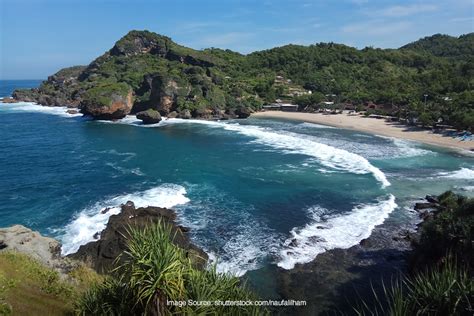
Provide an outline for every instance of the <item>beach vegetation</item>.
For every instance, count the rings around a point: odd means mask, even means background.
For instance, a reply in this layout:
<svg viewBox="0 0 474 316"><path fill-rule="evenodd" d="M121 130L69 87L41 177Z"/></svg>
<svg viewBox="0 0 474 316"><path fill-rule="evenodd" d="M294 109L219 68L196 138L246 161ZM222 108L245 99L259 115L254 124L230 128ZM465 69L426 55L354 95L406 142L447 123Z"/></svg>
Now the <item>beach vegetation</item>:
<svg viewBox="0 0 474 316"><path fill-rule="evenodd" d="M197 268L192 259L186 256L184 251L172 242L173 238L171 227L163 223L151 224L143 229L129 228L128 250L122 254L121 263L105 281L89 289L78 301L75 308L80 315L129 315L156 314L164 315L171 314L253 315L266 314L264 309L254 306L229 306L210 304L182 304L178 302L189 302L244 301L255 300L256 296L236 277L229 274L217 273L215 265L206 270Z"/></svg>

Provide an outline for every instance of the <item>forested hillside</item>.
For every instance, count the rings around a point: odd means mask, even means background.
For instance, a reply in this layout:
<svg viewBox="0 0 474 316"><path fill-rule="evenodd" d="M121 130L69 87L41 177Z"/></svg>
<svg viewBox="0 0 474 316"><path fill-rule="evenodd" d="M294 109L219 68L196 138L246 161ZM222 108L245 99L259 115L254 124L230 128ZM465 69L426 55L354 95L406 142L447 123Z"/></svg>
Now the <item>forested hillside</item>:
<svg viewBox="0 0 474 316"><path fill-rule="evenodd" d="M322 43L308 46L288 45L244 55L232 51L212 48L199 51L176 44L170 38L147 31L131 31L116 43L113 48L86 67L75 67L61 71L44 82L38 90L16 91L14 97L21 100L32 100L47 105L67 105L80 107L85 114L108 119L120 118L127 114L154 108L163 115L172 114L183 117L221 118L244 117L252 110L259 110L264 103L273 103L277 99L300 104L302 109L309 106L317 108L321 101L334 101L336 106L342 107L349 104L358 109L366 109L367 104L376 104L370 109L381 114L386 113L430 126L436 123L450 124L460 129L471 129L474 124L474 74L473 33L457 38L438 34L404 46L399 49L380 49L368 47L360 50L336 43Z"/></svg>

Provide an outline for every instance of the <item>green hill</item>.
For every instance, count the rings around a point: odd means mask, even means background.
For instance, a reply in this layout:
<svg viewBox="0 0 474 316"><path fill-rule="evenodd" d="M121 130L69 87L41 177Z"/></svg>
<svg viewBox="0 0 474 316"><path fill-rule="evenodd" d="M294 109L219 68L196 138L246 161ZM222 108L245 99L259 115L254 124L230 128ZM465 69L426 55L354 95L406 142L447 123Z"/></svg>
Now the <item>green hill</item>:
<svg viewBox="0 0 474 316"><path fill-rule="evenodd" d="M39 89L15 91L14 98L21 100L38 102L45 105L65 105L82 108L82 112L99 118L112 119L120 118L127 114L150 109L158 110L161 114L181 117L222 118L247 117L251 111L260 109L262 104L273 102L278 98L306 106L316 106L329 95L338 103L350 103L361 108L370 102L377 103L379 111L387 111L402 118L423 120L423 125L432 125L439 120L465 130L474 126L474 92L473 33L456 38L444 35L435 35L396 49L365 48L361 50L343 45L331 43L322 43L308 46L288 45L244 55L229 50L215 49L194 50L174 43L170 38L147 31L131 31L121 39L107 52L85 67L74 67L63 70L48 78Z"/></svg>

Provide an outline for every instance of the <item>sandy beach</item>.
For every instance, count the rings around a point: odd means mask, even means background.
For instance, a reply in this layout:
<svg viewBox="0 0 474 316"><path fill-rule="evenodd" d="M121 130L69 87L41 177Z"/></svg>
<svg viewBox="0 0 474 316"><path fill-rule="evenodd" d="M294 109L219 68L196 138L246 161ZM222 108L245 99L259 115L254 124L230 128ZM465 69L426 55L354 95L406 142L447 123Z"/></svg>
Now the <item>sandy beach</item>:
<svg viewBox="0 0 474 316"><path fill-rule="evenodd" d="M357 115L340 114L334 115L325 115L321 113L286 112L276 111L266 111L252 114L253 117L270 118L277 118L295 120L306 122L326 125L341 128L356 130L373 134L410 140L436 146L460 150L474 151L474 141L464 141L448 136L441 134L436 134L429 130L425 130L404 125L397 122L388 122L383 119L370 118Z"/></svg>

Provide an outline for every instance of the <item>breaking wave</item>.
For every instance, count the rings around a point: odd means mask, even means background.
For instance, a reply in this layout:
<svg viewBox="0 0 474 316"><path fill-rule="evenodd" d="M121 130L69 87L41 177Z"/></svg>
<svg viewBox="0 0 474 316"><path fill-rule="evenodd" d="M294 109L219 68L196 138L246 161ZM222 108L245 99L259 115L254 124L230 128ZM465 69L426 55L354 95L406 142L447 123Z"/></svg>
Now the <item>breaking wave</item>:
<svg viewBox="0 0 474 316"><path fill-rule="evenodd" d="M439 177L455 179L460 179L473 180L474 178L474 171L473 169L465 168L461 168L460 170L449 172L444 172L438 173Z"/></svg>
<svg viewBox="0 0 474 316"><path fill-rule="evenodd" d="M71 109L66 107L48 106L44 106L29 102L19 102L17 103L10 103L1 106L2 110L13 112L21 112L42 113L49 114L58 116L67 117L79 117L83 115L80 113L70 114L66 112Z"/></svg>
<svg viewBox="0 0 474 316"><path fill-rule="evenodd" d="M373 229L378 225L382 224L389 215L397 206L394 195L390 195L388 199L380 201L374 204L362 204L357 206L348 214L339 214L335 216L325 216L328 212L327 210L318 206L309 209L308 212L313 221L300 228L293 228L291 231L291 237L284 242L284 248L280 253L280 260L277 266L287 269L292 269L297 263L307 263L311 261L319 254L331 249L338 248L346 249L357 244L362 240L369 237Z"/></svg>
<svg viewBox="0 0 474 316"><path fill-rule="evenodd" d="M63 245L61 254L65 255L76 252L80 246L94 240L94 234L99 233L105 228L109 218L112 215L120 213L120 205L132 200L136 207L140 207L153 206L169 208L177 205L184 204L190 201L186 196L186 191L184 187L173 184L164 184L157 187L144 191L121 195L102 201L98 202L91 206L81 210L72 222L62 229L63 233L60 239ZM107 212L103 212L106 208L110 208Z"/></svg>
<svg viewBox="0 0 474 316"><path fill-rule="evenodd" d="M391 185L382 171L374 166L365 158L357 154L352 153L345 150L326 145L290 132L279 133L271 129L250 125L243 125L235 123L226 123L196 120L167 119L155 125L162 126L170 124L189 123L202 124L214 127L222 128L229 131L233 131L249 137L256 138L253 142L281 150L287 153L301 154L310 156L316 158L318 162L327 167L341 171L346 171L357 174L367 174L371 173L384 187Z"/></svg>

